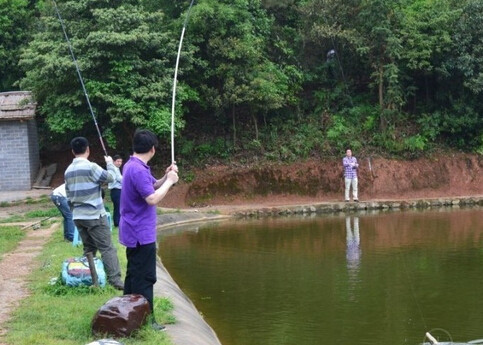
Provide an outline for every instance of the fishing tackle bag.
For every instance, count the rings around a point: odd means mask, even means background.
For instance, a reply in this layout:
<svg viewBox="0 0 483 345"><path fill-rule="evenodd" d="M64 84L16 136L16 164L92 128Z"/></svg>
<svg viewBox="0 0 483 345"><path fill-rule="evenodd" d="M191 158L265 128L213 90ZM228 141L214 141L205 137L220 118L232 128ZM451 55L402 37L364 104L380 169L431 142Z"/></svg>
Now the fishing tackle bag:
<svg viewBox="0 0 483 345"><path fill-rule="evenodd" d="M63 283L69 286L73 286L73 287L82 285L89 286L93 285L91 273L89 267L88 261L86 257L74 257L64 260L62 265L62 269L61 278ZM97 273L99 286L104 287L106 284L106 275L102 261L96 257L94 260L94 265Z"/></svg>

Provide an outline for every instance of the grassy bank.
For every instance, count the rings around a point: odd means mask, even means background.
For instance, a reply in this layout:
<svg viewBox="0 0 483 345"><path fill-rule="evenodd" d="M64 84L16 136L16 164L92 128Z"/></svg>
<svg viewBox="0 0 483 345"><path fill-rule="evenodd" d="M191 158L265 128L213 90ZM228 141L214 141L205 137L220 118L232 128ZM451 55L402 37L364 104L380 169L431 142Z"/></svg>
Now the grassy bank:
<svg viewBox="0 0 483 345"><path fill-rule="evenodd" d="M99 289L85 287L79 288L70 288L61 284L58 278L60 274L62 263L65 258L82 255L82 248L73 246L62 238L62 224L44 247L42 252L37 259L39 263L29 277L29 287L32 295L22 300L20 307L15 311L7 325L8 331L5 341L10 345L73 345L86 344L96 339L91 334L90 323L97 310L112 297L118 296L122 294L109 286ZM127 345L131 344L142 345L172 345L166 333L153 331L149 326L144 326L134 337L118 340ZM172 305L168 299L155 298L155 313L159 323L173 323L174 319L170 312ZM113 240L117 247L123 273L125 273L126 262L124 250L118 243L118 236L116 228L113 233Z"/></svg>
<svg viewBox="0 0 483 345"><path fill-rule="evenodd" d="M3 254L10 251L14 249L18 244L25 236L25 231L21 230L21 226L0 226L0 261L2 258Z"/></svg>

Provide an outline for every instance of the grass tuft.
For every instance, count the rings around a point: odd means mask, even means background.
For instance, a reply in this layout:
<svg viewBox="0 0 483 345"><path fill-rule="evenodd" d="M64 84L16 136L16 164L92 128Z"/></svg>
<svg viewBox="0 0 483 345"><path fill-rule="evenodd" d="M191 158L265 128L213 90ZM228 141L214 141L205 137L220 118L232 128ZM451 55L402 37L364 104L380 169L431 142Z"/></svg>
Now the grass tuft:
<svg viewBox="0 0 483 345"><path fill-rule="evenodd" d="M38 210L27 212L24 217L29 219L32 218L42 218L53 217L57 217L61 214L60 213L56 207L55 207L45 210Z"/></svg>
<svg viewBox="0 0 483 345"><path fill-rule="evenodd" d="M5 253L10 251L14 249L18 244L25 236L25 231L22 231L19 226L0 226L0 259L1 261L1 256Z"/></svg>

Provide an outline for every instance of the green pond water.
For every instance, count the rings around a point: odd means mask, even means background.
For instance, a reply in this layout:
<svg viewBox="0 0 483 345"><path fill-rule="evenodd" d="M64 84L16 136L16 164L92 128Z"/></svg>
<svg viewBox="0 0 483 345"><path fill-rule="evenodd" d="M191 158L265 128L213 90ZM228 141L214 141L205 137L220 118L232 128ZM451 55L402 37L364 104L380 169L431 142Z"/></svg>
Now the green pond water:
<svg viewBox="0 0 483 345"><path fill-rule="evenodd" d="M463 210L340 215L317 217L231 221L187 228L183 231L163 232L160 236L160 255L164 264L181 288L185 292L215 331L223 345L292 344L308 345L331 344L372 344L419 344L423 342L425 332L429 331L441 341L463 342L483 338L483 209L476 208Z"/></svg>

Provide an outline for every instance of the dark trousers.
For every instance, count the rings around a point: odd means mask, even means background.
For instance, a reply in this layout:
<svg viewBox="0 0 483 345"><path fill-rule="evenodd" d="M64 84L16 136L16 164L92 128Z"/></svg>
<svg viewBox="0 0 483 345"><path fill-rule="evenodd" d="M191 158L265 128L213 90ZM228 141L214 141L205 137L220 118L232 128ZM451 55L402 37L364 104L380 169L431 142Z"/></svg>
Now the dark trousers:
<svg viewBox="0 0 483 345"><path fill-rule="evenodd" d="M153 304L153 287L157 279L156 274L156 243L149 243L151 244L142 245L138 244L136 248L126 248L127 266L124 288L124 294L140 294L148 300L152 312L154 311Z"/></svg>
<svg viewBox="0 0 483 345"><path fill-rule="evenodd" d="M98 249L100 252L109 283L112 285L116 285L122 283L120 266L117 254L117 251L112 242L111 235L106 215L105 215L97 219L87 219L83 220L77 219L74 221L76 225L83 243L83 252L85 256L87 252L92 252L95 257Z"/></svg>
<svg viewBox="0 0 483 345"><path fill-rule="evenodd" d="M121 189L111 189L110 193L112 202L113 204L113 222L115 227L119 227L120 217L120 207Z"/></svg>

